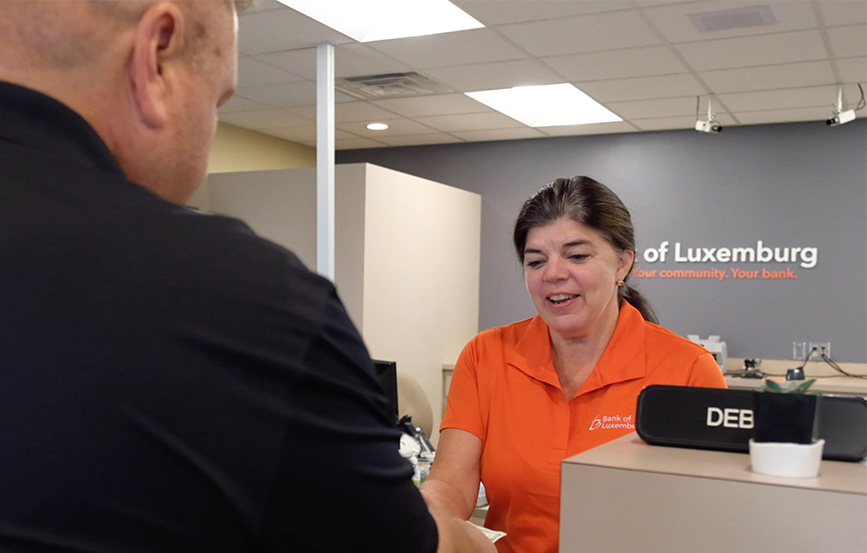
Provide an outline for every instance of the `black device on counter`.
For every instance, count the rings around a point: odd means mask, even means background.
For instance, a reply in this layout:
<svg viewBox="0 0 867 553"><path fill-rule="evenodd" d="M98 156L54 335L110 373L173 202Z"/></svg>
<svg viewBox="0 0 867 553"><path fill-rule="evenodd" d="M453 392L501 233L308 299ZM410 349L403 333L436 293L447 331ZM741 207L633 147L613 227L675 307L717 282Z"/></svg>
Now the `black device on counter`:
<svg viewBox="0 0 867 553"><path fill-rule="evenodd" d="M389 413L393 414L394 421L397 422L399 418L398 393L397 386L397 375L396 362L392 361L377 360L373 360L376 376L385 393L389 403Z"/></svg>
<svg viewBox="0 0 867 553"><path fill-rule="evenodd" d="M644 389L639 396L636 417L636 432L649 444L741 452L749 451L749 440L754 434L755 396L762 391L653 385ZM867 456L867 400L861 397L849 396L819 395L817 421L817 438L824 439L823 460L860 461Z"/></svg>

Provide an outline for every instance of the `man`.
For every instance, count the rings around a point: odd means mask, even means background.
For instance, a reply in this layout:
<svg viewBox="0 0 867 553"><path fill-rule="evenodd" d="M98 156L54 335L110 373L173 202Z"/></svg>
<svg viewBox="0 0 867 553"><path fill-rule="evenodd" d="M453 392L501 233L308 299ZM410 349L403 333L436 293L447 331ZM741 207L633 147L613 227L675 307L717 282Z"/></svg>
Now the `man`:
<svg viewBox="0 0 867 553"><path fill-rule="evenodd" d="M193 213L181 206L204 179L218 106L230 97L236 82L237 5L229 0L166 1L146 0L1 0L0 9L0 550L105 552L238 551L494 551L493 546L470 524L427 509L411 480L411 469L397 454L398 435L390 420L366 350L329 282L307 271L290 252L257 237L239 221Z"/></svg>

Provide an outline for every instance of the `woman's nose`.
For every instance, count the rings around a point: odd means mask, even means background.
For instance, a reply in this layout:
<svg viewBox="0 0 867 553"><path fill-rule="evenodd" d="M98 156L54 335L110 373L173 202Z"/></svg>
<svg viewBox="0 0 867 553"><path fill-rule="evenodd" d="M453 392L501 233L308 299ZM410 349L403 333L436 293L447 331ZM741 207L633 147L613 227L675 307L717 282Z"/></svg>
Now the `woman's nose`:
<svg viewBox="0 0 867 553"><path fill-rule="evenodd" d="M559 259L549 259L545 267L545 271L544 276L545 280L551 282L561 280L568 278L568 270L564 262Z"/></svg>

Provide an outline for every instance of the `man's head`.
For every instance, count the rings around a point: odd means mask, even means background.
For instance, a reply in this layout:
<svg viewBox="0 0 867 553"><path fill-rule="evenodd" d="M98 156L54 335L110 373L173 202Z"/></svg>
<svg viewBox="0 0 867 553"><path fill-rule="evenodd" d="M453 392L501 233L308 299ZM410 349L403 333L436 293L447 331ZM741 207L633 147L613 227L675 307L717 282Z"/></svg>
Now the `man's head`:
<svg viewBox="0 0 867 553"><path fill-rule="evenodd" d="M242 0L42 0L38 1L0 0L0 78L51 95L79 113L90 123L112 151L129 179L176 203L184 203L206 177L208 150L216 128L216 109L232 95L237 81L237 10Z"/></svg>

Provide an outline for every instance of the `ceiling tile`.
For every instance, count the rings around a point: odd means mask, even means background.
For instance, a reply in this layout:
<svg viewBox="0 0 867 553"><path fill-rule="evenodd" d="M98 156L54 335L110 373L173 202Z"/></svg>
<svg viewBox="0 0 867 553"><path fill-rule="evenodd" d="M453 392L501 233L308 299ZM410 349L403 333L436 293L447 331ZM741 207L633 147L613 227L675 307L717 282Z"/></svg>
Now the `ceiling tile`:
<svg viewBox="0 0 867 553"><path fill-rule="evenodd" d="M697 71L767 65L825 59L828 56L819 30L810 30L776 34L724 39L695 43L687 43L674 45L693 69Z"/></svg>
<svg viewBox="0 0 867 553"><path fill-rule="evenodd" d="M374 50L364 44L353 43L337 45L334 50L334 56L335 76L339 78L399 72L405 72L411 70L410 66ZM259 55L258 59L306 77L312 80L316 78L317 68L317 55L315 47L306 49L286 51Z"/></svg>
<svg viewBox="0 0 867 553"><path fill-rule="evenodd" d="M380 140L391 146L399 146L418 145L435 144L456 143L464 141L448 134L440 133L436 134L429 134L411 135L392 137L387 137Z"/></svg>
<svg viewBox="0 0 867 553"><path fill-rule="evenodd" d="M635 4L640 7L650 7L654 6L676 4L683 3L686 1L692 1L690 0L635 0Z"/></svg>
<svg viewBox="0 0 867 553"><path fill-rule="evenodd" d="M587 94L599 102L604 104L623 101L675 97L706 94L707 90L690 74L682 74L678 75L671 75L579 83L578 87Z"/></svg>
<svg viewBox="0 0 867 553"><path fill-rule="evenodd" d="M492 25L558 18L626 9L630 7L629 2L616 0L549 0L532 2L509 0L456 0L452 1L485 25Z"/></svg>
<svg viewBox="0 0 867 553"><path fill-rule="evenodd" d="M444 94L430 96L406 98L397 98L372 101L374 105L405 117L417 117L466 113L476 113L490 111L487 107L463 94Z"/></svg>
<svg viewBox="0 0 867 553"><path fill-rule="evenodd" d="M220 114L219 119L220 121L247 128L256 129L274 128L281 126L303 126L311 124L311 120L292 113L276 109L265 109L267 110L246 111Z"/></svg>
<svg viewBox="0 0 867 553"><path fill-rule="evenodd" d="M786 89L755 92L721 94L717 96L724 105L740 119L741 112L796 108L828 106L829 112L836 99L836 86L818 86L813 87Z"/></svg>
<svg viewBox="0 0 867 553"><path fill-rule="evenodd" d="M861 103L864 86L862 83L860 90L856 84L849 84L843 85L843 96L842 100L844 109L853 109ZM867 115L863 110L864 106L863 105L856 115ZM829 105L836 106L836 95L833 100Z"/></svg>
<svg viewBox="0 0 867 553"><path fill-rule="evenodd" d="M257 54L309 47L324 41L336 44L349 42L351 39L289 8L283 7L279 9L242 13L240 17L238 49L241 54Z"/></svg>
<svg viewBox="0 0 867 553"><path fill-rule="evenodd" d="M679 116L675 117L654 118L637 120L630 120L638 129L644 131L673 130L676 129L694 129L696 118L693 116Z"/></svg>
<svg viewBox="0 0 867 553"><path fill-rule="evenodd" d="M366 44L355 43L336 46L335 51L335 77L352 77L366 75L371 75L409 71L414 68L405 63L383 54Z"/></svg>
<svg viewBox="0 0 867 553"><path fill-rule="evenodd" d="M520 124L515 120L499 113L493 112L487 113L480 113L423 117L416 118L418 122L443 132L462 131L482 130L514 127Z"/></svg>
<svg viewBox="0 0 867 553"><path fill-rule="evenodd" d="M846 106L851 108L861 95L855 83L867 83L867 2L863 0L576 0L453 0L489 26L485 29L364 44L352 40L272 0L260 0L240 16L239 91L218 111L221 121L308 145L316 146L316 46L325 40L335 44L335 77L343 77L417 71L456 91L485 90L535 84L574 83L627 121L623 123L537 129L528 128L459 93L365 99L337 91L335 111L337 139L348 148L405 145L449 142L518 139L541 135L560 136L693 128L696 112L696 98L716 97L715 107L724 126L815 119L821 123L829 116L836 96L836 82L843 82ZM688 14L763 4L769 5L777 21L775 25L715 32L698 32ZM383 133L366 130L365 123L385 120L392 127Z"/></svg>
<svg viewBox="0 0 867 553"><path fill-rule="evenodd" d="M303 143L308 142L316 143L317 131L315 125L309 126L278 127L260 130L260 132L295 142ZM340 129L335 129L335 140L350 138L354 138L357 136Z"/></svg>
<svg viewBox="0 0 867 553"><path fill-rule="evenodd" d="M867 34L863 25L854 25L842 27L834 27L827 30L832 52L835 57L843 58L861 56L867 55Z"/></svg>
<svg viewBox="0 0 867 553"><path fill-rule="evenodd" d="M379 122L388 124L389 128L383 131L374 131L366 128L366 122L360 122L339 124L340 128L355 135L368 137L379 140L383 137L390 137L406 135L416 135L437 133L438 131L412 120L406 119L376 119L369 122Z"/></svg>
<svg viewBox="0 0 867 553"><path fill-rule="evenodd" d="M867 3L863 0L836 0L832 2L825 1L816 3L822 14L826 26L848 25L867 22Z"/></svg>
<svg viewBox="0 0 867 553"><path fill-rule="evenodd" d="M436 80L460 92L465 92L506 88L518 86L555 84L564 82L562 78L539 62L532 60L520 60L484 64L466 65L427 69L426 74Z"/></svg>
<svg viewBox="0 0 867 553"><path fill-rule="evenodd" d="M317 72L317 49L314 47L261 54L254 56L254 58L271 65L304 77L310 80L315 80ZM335 65L337 57L335 47Z"/></svg>
<svg viewBox="0 0 867 553"><path fill-rule="evenodd" d="M737 2L712 0L712 1L683 3L664 7L648 8L643 11L668 41L673 43L709 40L731 37L776 33L816 28L817 22L811 3L794 1L784 2ZM758 5L769 7L776 19L777 24L716 31L701 32L689 18L689 14L696 14L742 8L754 7Z"/></svg>
<svg viewBox="0 0 867 553"><path fill-rule="evenodd" d="M291 73L285 70L263 62L255 58L247 56L240 56L238 63L238 76L239 82L243 82L245 86L293 82L306 79L298 75Z"/></svg>
<svg viewBox="0 0 867 553"><path fill-rule="evenodd" d="M698 115L694 114L690 116L662 117L640 118L630 119L630 123L642 130L668 130L677 128L690 129L694 130L697 119L706 119L706 111ZM736 120L726 113L715 113L713 118L721 124L723 128L736 125ZM706 109L706 105L702 103L702 107Z"/></svg>
<svg viewBox="0 0 867 553"><path fill-rule="evenodd" d="M671 50L670 46L652 46L641 48L632 48L554 57L543 58L542 61L557 71L569 81L576 82L656 75L661 74L673 74L686 72L687 68Z"/></svg>
<svg viewBox="0 0 867 553"><path fill-rule="evenodd" d="M740 92L830 84L835 82L834 74L829 61L817 61L815 62L796 63L768 66L700 72L699 76L715 93Z"/></svg>
<svg viewBox="0 0 867 553"><path fill-rule="evenodd" d="M563 136L584 135L634 132L635 128L626 122L615 122L611 123L602 123L587 125L550 127L545 127L539 129L548 136Z"/></svg>
<svg viewBox="0 0 867 553"><path fill-rule="evenodd" d="M518 45L536 56L549 56L660 44L660 40L654 32L636 12L614 12L540 22L504 26L496 28Z"/></svg>
<svg viewBox="0 0 867 553"><path fill-rule="evenodd" d="M226 102L219 108L218 112L219 114L235 112L236 111L247 111L260 109L264 109L266 106L243 97L237 93Z"/></svg>
<svg viewBox="0 0 867 553"><path fill-rule="evenodd" d="M867 82L867 57L858 57L856 58L837 59L836 61L843 83L863 83Z"/></svg>
<svg viewBox="0 0 867 553"><path fill-rule="evenodd" d="M244 97L263 104L273 106L280 106L294 104L315 104L316 98L316 83L311 81L297 83L260 85L239 88L238 93Z"/></svg>
<svg viewBox="0 0 867 553"><path fill-rule="evenodd" d="M458 131L450 133L460 138L469 142L509 140L536 138L541 138L547 136L533 128L525 127L519 128L497 129L466 131Z"/></svg>
<svg viewBox="0 0 867 553"><path fill-rule="evenodd" d="M606 105L606 107L624 119L643 118L654 118L691 115L694 116L696 111L696 97L683 97L681 98L675 98L641 101L613 102Z"/></svg>
<svg viewBox="0 0 867 553"><path fill-rule="evenodd" d="M829 129L825 121L830 117L831 113L830 108L824 108L815 107L809 108L759 111L739 113L738 117L742 123L747 125L788 122L796 122L815 121L816 132L833 132L833 129Z"/></svg>
<svg viewBox="0 0 867 553"><path fill-rule="evenodd" d="M242 12L242 14L247 14L255 12L271 10L276 9L286 9L286 6L277 0L256 0L252 5Z"/></svg>
<svg viewBox="0 0 867 553"><path fill-rule="evenodd" d="M417 68L426 68L511 60L525 58L525 54L490 29L480 29L426 36L367 43L371 48Z"/></svg>
<svg viewBox="0 0 867 553"><path fill-rule="evenodd" d="M351 123L356 121L360 121L363 117L363 113L369 113L371 118L393 118L395 114L377 107L366 102L360 102L351 97L349 102L336 102L334 105L334 121L337 123ZM314 122L316 119L317 108L315 104L295 107L289 106L283 108L284 110L307 118ZM346 111L343 110L343 105L359 104L359 105ZM362 105L367 106L367 108L362 107Z"/></svg>
<svg viewBox="0 0 867 553"><path fill-rule="evenodd" d="M349 139L335 140L335 149L339 150L362 149L369 148L386 147L386 144L366 138L351 138Z"/></svg>
<svg viewBox="0 0 867 553"><path fill-rule="evenodd" d="M243 97L268 106L277 107L315 105L317 97L316 83L312 81L263 85L239 88L237 93ZM338 91L335 95L335 102L342 102L355 101L355 99Z"/></svg>
<svg viewBox="0 0 867 553"><path fill-rule="evenodd" d="M338 123L363 122L367 123L369 122L395 118L394 114L377 106L371 104L367 102L360 102L356 101L337 104L335 106L335 121Z"/></svg>

